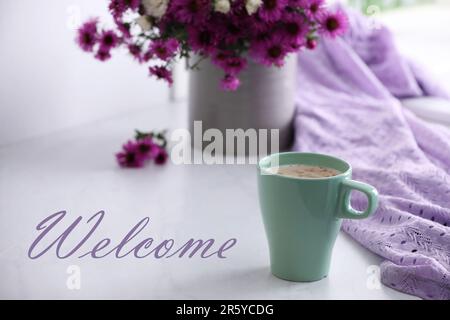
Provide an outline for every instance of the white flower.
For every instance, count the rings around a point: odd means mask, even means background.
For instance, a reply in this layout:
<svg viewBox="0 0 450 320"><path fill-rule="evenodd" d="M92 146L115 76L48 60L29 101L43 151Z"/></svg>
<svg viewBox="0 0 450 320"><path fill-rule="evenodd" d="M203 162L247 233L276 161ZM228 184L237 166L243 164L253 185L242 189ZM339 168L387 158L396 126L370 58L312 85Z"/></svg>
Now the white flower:
<svg viewBox="0 0 450 320"><path fill-rule="evenodd" d="M142 30L143 31L145 32L151 30L152 26L152 24L148 16L140 16L140 17L136 19L136 22Z"/></svg>
<svg viewBox="0 0 450 320"><path fill-rule="evenodd" d="M261 0L246 0L246 9L249 15L251 15L255 13L263 3L263 1Z"/></svg>
<svg viewBox="0 0 450 320"><path fill-rule="evenodd" d="M214 4L214 9L216 12L220 12L226 14L230 11L230 4L229 0L216 0Z"/></svg>
<svg viewBox="0 0 450 320"><path fill-rule="evenodd" d="M142 4L147 14L151 16L156 18L160 18L166 13L168 6L170 0L142 0Z"/></svg>

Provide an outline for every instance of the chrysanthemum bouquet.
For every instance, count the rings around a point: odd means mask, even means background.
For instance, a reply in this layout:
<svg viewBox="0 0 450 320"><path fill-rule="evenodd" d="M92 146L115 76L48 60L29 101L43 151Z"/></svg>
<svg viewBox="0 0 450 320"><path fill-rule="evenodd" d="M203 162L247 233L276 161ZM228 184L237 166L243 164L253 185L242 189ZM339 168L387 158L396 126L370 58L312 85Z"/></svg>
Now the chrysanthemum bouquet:
<svg viewBox="0 0 450 320"><path fill-rule="evenodd" d="M77 42L83 50L93 53L98 60L105 61L110 59L112 50L124 46L138 62L148 64L150 74L173 84L171 69L176 58L190 58L193 54L200 59L210 58L212 62L225 72L220 86L225 90L235 90L240 86L239 73L247 67L247 59L251 58L256 62L265 66L282 66L287 55L305 48L315 49L319 34L334 37L343 33L347 24L346 16L342 11L332 12L325 7L325 0L110 0L109 8L115 22L115 29L101 29L98 19L92 19L83 24L78 31ZM199 61L193 61L189 67L196 68Z"/></svg>

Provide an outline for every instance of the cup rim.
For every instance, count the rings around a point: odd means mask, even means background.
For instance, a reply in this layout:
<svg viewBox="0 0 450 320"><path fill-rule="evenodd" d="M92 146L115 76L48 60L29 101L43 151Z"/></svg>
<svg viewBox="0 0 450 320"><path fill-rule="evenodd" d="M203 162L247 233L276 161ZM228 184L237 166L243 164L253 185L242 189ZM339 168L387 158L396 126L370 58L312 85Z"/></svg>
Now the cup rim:
<svg viewBox="0 0 450 320"><path fill-rule="evenodd" d="M299 152L293 151L291 152L281 152L268 155L261 159L258 163L258 167L260 171L264 171L266 175L270 176L274 176L285 179L289 179L307 181L315 181L328 180L339 179L348 176L352 171L352 166L346 161L337 157L326 154L309 152ZM273 173L266 170L268 169L262 167L262 163L267 161L269 159L276 156L281 156L288 155L290 154L294 154L316 156L326 158L339 162L343 163L347 166L347 170L337 175L329 177L314 178L300 177L296 177L281 175L277 173Z"/></svg>

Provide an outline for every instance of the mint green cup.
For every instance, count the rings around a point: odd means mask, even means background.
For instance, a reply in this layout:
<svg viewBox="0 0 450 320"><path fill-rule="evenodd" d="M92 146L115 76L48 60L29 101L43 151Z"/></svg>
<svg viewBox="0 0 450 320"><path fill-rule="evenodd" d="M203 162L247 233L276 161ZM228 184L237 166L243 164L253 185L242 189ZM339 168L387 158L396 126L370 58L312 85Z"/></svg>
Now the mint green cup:
<svg viewBox="0 0 450 320"><path fill-rule="evenodd" d="M282 279L299 282L315 281L328 276L333 247L343 219L363 219L369 217L376 210L378 202L378 194L375 188L367 184L351 180L352 168L347 162L331 156L309 153L288 152L271 155L261 160L258 167L258 184L260 205L270 253L271 270L274 275ZM316 178L297 178L278 175L266 170L271 167L291 164L299 164L328 167L342 172L334 177ZM351 208L350 197L352 190L360 191L367 196L368 202L367 209L361 212Z"/></svg>

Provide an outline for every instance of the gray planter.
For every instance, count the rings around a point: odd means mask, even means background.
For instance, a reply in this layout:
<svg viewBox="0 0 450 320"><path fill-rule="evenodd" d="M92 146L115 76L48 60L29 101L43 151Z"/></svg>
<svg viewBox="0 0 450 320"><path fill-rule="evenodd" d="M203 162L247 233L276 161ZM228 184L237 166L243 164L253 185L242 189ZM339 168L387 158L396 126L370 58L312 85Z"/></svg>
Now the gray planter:
<svg viewBox="0 0 450 320"><path fill-rule="evenodd" d="M190 71L189 100L189 126L192 135L194 121L202 121L202 131L212 128L218 129L225 135L225 129L279 129L279 144L281 151L289 148L292 142L293 130L293 118L295 110L296 72L296 55L290 55L282 68L273 67L269 68L250 62L248 68L240 75L241 85L236 92L225 92L220 89L219 83L224 74L222 70L213 65L209 60L202 61L199 66L200 70Z"/></svg>

